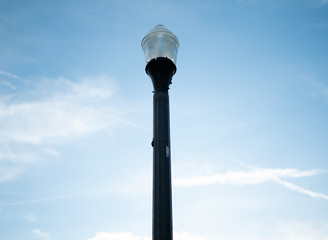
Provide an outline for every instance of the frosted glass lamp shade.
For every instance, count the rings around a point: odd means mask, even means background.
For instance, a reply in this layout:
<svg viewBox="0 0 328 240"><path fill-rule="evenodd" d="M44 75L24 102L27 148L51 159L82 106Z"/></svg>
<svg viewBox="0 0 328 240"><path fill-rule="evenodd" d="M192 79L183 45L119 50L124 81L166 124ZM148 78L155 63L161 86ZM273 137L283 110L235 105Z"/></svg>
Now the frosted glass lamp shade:
<svg viewBox="0 0 328 240"><path fill-rule="evenodd" d="M151 30L148 33L143 39L141 43L144 52L145 58L146 63L153 59L160 57L166 57L171 60L176 65L177 58L177 54L179 46L179 42L177 37L169 30L162 25L157 25Z"/></svg>

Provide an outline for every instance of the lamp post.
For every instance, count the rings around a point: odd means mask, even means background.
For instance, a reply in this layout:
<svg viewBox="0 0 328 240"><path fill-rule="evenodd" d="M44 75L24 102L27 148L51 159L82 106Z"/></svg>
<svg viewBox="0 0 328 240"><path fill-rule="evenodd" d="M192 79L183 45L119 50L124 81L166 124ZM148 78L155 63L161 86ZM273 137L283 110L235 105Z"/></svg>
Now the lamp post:
<svg viewBox="0 0 328 240"><path fill-rule="evenodd" d="M168 91L172 78L176 71L176 65L177 53L179 46L179 42L176 36L162 25L156 25L143 39L141 44L145 55L146 65L146 72L150 77L152 81L154 89L153 102L153 139L152 143L153 149L153 194L152 209L153 213L152 218L152 240L173 240L172 217L172 201L171 178L171 161L170 138L169 103L169 98Z"/></svg>

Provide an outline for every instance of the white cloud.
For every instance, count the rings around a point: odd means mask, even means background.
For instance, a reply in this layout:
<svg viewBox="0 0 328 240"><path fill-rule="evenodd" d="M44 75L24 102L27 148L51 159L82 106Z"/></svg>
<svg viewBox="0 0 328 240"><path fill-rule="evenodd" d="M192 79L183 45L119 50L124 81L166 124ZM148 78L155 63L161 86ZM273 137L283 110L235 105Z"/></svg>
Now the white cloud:
<svg viewBox="0 0 328 240"><path fill-rule="evenodd" d="M69 80L64 78L48 79L41 79L33 81L26 80L14 74L2 71L0 71L0 76L2 76L11 87L1 91L0 99L0 182L14 179L20 172L28 167L28 164L45 159L49 156L56 157L60 156L60 152L56 151L56 145L66 143L73 140L104 129L109 130L118 124L123 124L144 130L147 129L130 121L125 120L122 116L124 113L115 103L116 99L114 95L117 89L113 80L104 75L93 77L82 78L75 80Z"/></svg>
<svg viewBox="0 0 328 240"><path fill-rule="evenodd" d="M254 226L252 234L248 231L246 232L242 229L237 230L239 231L228 233L224 232L220 234L216 235L211 234L211 237L207 236L196 235L187 231L174 231L173 236L173 240L214 240L218 239L225 240L238 240L242 239L247 240L328 240L328 223L299 222L280 222L263 228L259 224L258 226ZM112 233L100 232L95 235L95 237L86 239L87 240L150 240L151 237L142 236L127 232Z"/></svg>
<svg viewBox="0 0 328 240"><path fill-rule="evenodd" d="M235 171L207 176L192 177L180 178L176 178L173 182L174 186L182 187L201 186L206 186L216 184L230 184L239 186L246 185L251 185L258 184L270 181L275 182L291 190L316 198L322 198L328 200L328 196L324 194L315 192L308 190L302 188L292 183L282 180L282 178L296 178L312 176L316 175L323 171L315 169L311 170L303 171L296 169L262 169L258 168L247 171Z"/></svg>
<svg viewBox="0 0 328 240"><path fill-rule="evenodd" d="M266 169L251 167L251 170L241 171L232 171L216 174L210 174L208 169L210 166L205 163L201 167L197 164L188 165L188 163L184 163L183 166L187 166L189 173L195 173L194 168L197 167L199 173L199 169L203 168L202 170L205 174L201 176L189 177L177 177L172 180L174 187L185 187L208 186L217 184L220 185L226 185L228 184L238 186L262 184L268 182L273 182L283 186L289 189L309 196L315 198L320 198L328 200L328 195L305 189L283 179L288 179L314 176L326 171L315 169L307 170L303 171L298 169L272 169L268 168ZM132 194L149 193L151 190L151 172L144 172L133 176L124 183L117 185L115 191L124 194ZM185 173L187 171L181 171L180 175ZM243 164L248 167L250 166Z"/></svg>
<svg viewBox="0 0 328 240"><path fill-rule="evenodd" d="M196 236L192 234L185 231L181 231L181 232L174 231L174 239L177 240L210 240L210 239L199 236Z"/></svg>
<svg viewBox="0 0 328 240"><path fill-rule="evenodd" d="M192 177L186 178L178 178L174 180L174 186L204 186L214 184L227 184L240 185L238 186L244 185L257 184L282 178L297 178L307 176L312 176L317 174L321 171L317 170L313 170L301 171L297 169L255 169L247 171L233 171L225 173L217 174L209 176Z"/></svg>
<svg viewBox="0 0 328 240"><path fill-rule="evenodd" d="M40 239L49 240L51 239L48 233L44 232L40 231L42 230L37 229L33 229L32 232Z"/></svg>
<svg viewBox="0 0 328 240"><path fill-rule="evenodd" d="M133 233L125 232L110 233L102 232L98 232L95 237L87 239L85 240L151 240L151 237L137 235ZM175 231L174 230L173 237L176 240L210 240L205 238L193 235L187 232L183 231L179 232Z"/></svg>
<svg viewBox="0 0 328 240"><path fill-rule="evenodd" d="M87 106L82 106L72 102L68 102L65 100L51 100L53 99L42 102L34 102L5 105L1 104L0 107L1 114L0 119L4 124L4 128L0 136L0 141L5 142L19 142L35 144L39 144L45 141L60 141L58 140L79 136L99 130L107 126L110 122L101 118L100 113Z"/></svg>
<svg viewBox="0 0 328 240"><path fill-rule="evenodd" d="M110 90L100 86L96 87L88 84L88 82L75 83L61 79L58 80L54 79L59 89L38 89L33 91L39 91L41 95L48 95L39 99L24 99L31 92L23 93L15 98L22 98L25 100L21 101L12 98L0 101L0 120L2 124L0 138L0 142L15 142L35 144L40 144L45 142L58 142L63 140L81 136L105 128L114 122L109 115L105 115L104 112L108 113L108 109L103 109L103 104L97 105L100 100L106 100L111 94Z"/></svg>
<svg viewBox="0 0 328 240"><path fill-rule="evenodd" d="M297 240L328 240L328 225L327 223L323 224L319 224L317 223L315 224L310 222L306 223L299 223L295 222L297 223L281 223L277 224L276 229L271 231L273 231L272 237L268 239L271 240L292 240L290 239Z"/></svg>
<svg viewBox="0 0 328 240"><path fill-rule="evenodd" d="M149 237L142 236L136 235L132 233L126 232L120 232L112 233L100 232L96 234L95 237L87 239L88 240L151 240L151 238Z"/></svg>
<svg viewBox="0 0 328 240"><path fill-rule="evenodd" d="M238 235L240 236L235 236L231 238L227 237L228 238L219 238L225 240L237 240L241 239L254 240L328 240L328 226L327 222L310 222L312 221L304 222L290 222L282 222L274 223L270 226L266 226L264 227L260 225L254 226L252 233L248 232L249 233L240 232Z"/></svg>
<svg viewBox="0 0 328 240"><path fill-rule="evenodd" d="M73 195L69 196L60 196L45 198L38 199L26 200L14 202L9 202L7 205L11 206L20 205L35 203L47 202L52 201L62 200L76 198L81 196Z"/></svg>
<svg viewBox="0 0 328 240"><path fill-rule="evenodd" d="M275 181L280 184L291 190L299 192L306 195L310 196L314 198L322 198L326 200L328 200L328 196L324 194L315 192L301 188L301 187L289 182L281 180L282 179L276 179Z"/></svg>

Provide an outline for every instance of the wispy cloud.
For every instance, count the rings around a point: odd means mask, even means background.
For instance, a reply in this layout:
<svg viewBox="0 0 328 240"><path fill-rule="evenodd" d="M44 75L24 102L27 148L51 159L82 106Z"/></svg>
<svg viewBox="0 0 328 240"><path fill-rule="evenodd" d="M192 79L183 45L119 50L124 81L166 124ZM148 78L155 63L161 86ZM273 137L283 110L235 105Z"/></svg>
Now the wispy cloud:
<svg viewBox="0 0 328 240"><path fill-rule="evenodd" d="M16 89L14 85L9 82L4 80L0 80L0 84L3 85L7 86L8 87L13 90L15 90Z"/></svg>
<svg viewBox="0 0 328 240"><path fill-rule="evenodd" d="M48 233L44 232L43 232L39 229L33 229L32 232L40 239L46 240L50 240L51 239Z"/></svg>
<svg viewBox="0 0 328 240"><path fill-rule="evenodd" d="M264 169L258 168L245 171L233 171L207 176L190 177L182 178L176 178L173 182L174 186L181 187L202 186L206 186L216 184L230 184L239 186L248 185L252 185L259 184L271 181L279 184L291 190L316 198L322 198L328 200L328 196L324 194L315 192L308 190L302 188L294 184L281 179L286 178L297 178L313 176L323 172L322 170L314 169L310 170L302 171L298 169Z"/></svg>
<svg viewBox="0 0 328 240"><path fill-rule="evenodd" d="M280 179L276 179L275 181L279 184L280 184L291 190L299 192L306 195L310 196L314 198L322 198L326 200L328 200L328 196L324 194L307 190L301 187L294 184Z"/></svg>
<svg viewBox="0 0 328 240"><path fill-rule="evenodd" d="M80 196L57 196L55 197L43 198L37 199L27 200L12 202L7 203L8 206L12 206L21 205L37 203L45 202L54 201L62 200L75 198Z"/></svg>
<svg viewBox="0 0 328 240"><path fill-rule="evenodd" d="M4 71L0 70L0 75L4 75L14 79L22 79L22 78L14 74Z"/></svg>
<svg viewBox="0 0 328 240"><path fill-rule="evenodd" d="M109 90L105 89L88 87L86 83L81 83L77 84L66 81L58 80L62 82L62 88L60 92L54 92L46 93L51 96L40 99L33 99L25 100L23 96L19 96L23 101L13 99L0 101L0 119L2 126L0 137L0 142L17 142L35 144L40 144L46 141L55 142L84 135L102 129L114 122L108 116L104 116L101 107L97 107L97 102L110 96Z"/></svg>
<svg viewBox="0 0 328 240"><path fill-rule="evenodd" d="M42 156L60 156L60 154L56 149L56 145L68 142L86 135L105 129L109 130L119 124L123 124L144 130L149 130L132 122L124 119L122 111L117 105L115 95L117 88L114 81L105 75L94 77L85 77L72 80L64 78L48 79L40 79L33 81L28 81L12 73L0 71L0 75L7 77L6 81L11 87L6 90L1 90L0 105L0 182L11 180L18 176L21 170L26 168L26 164L40 160ZM21 169L17 169L18 165Z"/></svg>
<svg viewBox="0 0 328 240"><path fill-rule="evenodd" d="M179 186L203 186L215 184L231 184L240 186L244 185L248 185L257 184L269 181L274 181L280 178L296 178L308 176L312 176L318 174L321 170L313 170L301 171L297 169L253 169L255 170L243 171L233 171L225 173L217 174L209 176L194 177L186 178L178 178L174 180L174 185Z"/></svg>
<svg viewBox="0 0 328 240"><path fill-rule="evenodd" d="M103 76L92 80L86 79L75 82L60 78L54 79L39 80L32 84L28 81L24 81L17 75L2 71L0 71L0 75L6 76L11 80L15 80L14 83L8 83L11 87L7 92L3 90L0 99L0 178L0 182L8 181L13 179L19 175L26 167L28 163L35 162L45 155L59 156L59 154L51 145L74 139L107 127L116 122L111 118L111 114L115 114L115 110L111 111L102 104L101 101L108 103L109 99L114 91L109 84L102 84L106 80L111 83L111 80ZM95 83L101 83L98 87Z"/></svg>
<svg viewBox="0 0 328 240"><path fill-rule="evenodd" d="M245 167L249 168L249 170L230 171L222 173L213 174L209 173L214 171L208 171L209 166L204 163L200 166L198 164L194 164L191 168L186 162L179 168L188 168L188 172L196 175L194 169L196 166L198 170L203 167L203 173L201 176L183 177L175 177L172 181L174 187L204 187L212 185L228 185L241 186L263 184L269 182L278 184L290 190L298 192L314 198L319 198L328 200L328 195L306 189L305 189L286 180L315 176L326 171L318 169L302 170L294 168L260 168L248 165L239 161L238 163ZM132 194L149 193L151 190L151 172L145 172L132 176L127 182L117 185L114 191L123 194ZM182 171L179 175L183 175L187 171Z"/></svg>

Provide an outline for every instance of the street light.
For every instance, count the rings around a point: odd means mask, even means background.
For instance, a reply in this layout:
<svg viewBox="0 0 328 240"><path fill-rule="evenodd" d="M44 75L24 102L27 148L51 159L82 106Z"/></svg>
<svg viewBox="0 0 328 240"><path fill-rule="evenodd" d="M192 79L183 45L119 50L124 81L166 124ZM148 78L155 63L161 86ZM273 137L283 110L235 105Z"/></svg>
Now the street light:
<svg viewBox="0 0 328 240"><path fill-rule="evenodd" d="M152 81L154 89L153 102L153 139L152 143L153 149L153 198L152 240L173 240L172 219L172 201L171 178L171 161L170 138L169 103L169 97L168 92L169 86L172 82L172 78L176 71L177 52L179 47L179 42L176 36L162 25L156 25L143 39L141 43L145 56L146 64L146 72L150 77Z"/></svg>

